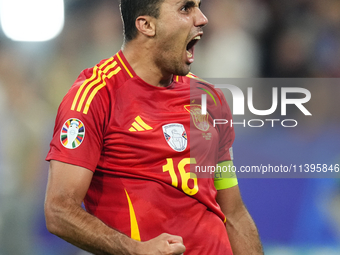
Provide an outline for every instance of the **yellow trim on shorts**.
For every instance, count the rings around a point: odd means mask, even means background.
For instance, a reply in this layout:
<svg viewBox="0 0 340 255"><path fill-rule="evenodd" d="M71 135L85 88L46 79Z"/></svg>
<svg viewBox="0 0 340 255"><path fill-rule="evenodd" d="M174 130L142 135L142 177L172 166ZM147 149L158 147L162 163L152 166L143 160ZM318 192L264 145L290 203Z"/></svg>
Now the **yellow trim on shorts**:
<svg viewBox="0 0 340 255"><path fill-rule="evenodd" d="M216 190L218 190L227 189L235 186L238 185L238 181L237 178L236 173L227 171L225 170L230 169L233 167L233 161L224 161L217 164L217 166L218 166L215 173L214 183ZM221 170L219 173L218 170L221 169ZM224 168L224 172L223 170Z"/></svg>

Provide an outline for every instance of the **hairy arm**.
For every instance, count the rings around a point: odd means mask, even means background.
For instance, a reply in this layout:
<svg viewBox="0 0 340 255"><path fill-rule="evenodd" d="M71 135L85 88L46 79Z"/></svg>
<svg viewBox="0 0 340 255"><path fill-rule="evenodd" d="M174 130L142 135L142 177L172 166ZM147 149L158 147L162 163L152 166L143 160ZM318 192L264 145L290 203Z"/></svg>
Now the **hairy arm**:
<svg viewBox="0 0 340 255"><path fill-rule="evenodd" d="M85 168L51 160L45 202L45 209L46 225L49 231L54 234L86 251L96 254L115 254L119 255L134 254L152 255L163 254L180 254L184 252L185 248L181 237L167 234L163 234L155 238L145 242L138 242L119 232L109 227L97 218L84 211L81 205L91 182L93 172Z"/></svg>
<svg viewBox="0 0 340 255"><path fill-rule="evenodd" d="M257 255L264 254L258 232L254 222L244 204L241 197L238 185L234 186L234 187L226 189L218 190L216 199L227 219L226 226L228 234L234 255Z"/></svg>

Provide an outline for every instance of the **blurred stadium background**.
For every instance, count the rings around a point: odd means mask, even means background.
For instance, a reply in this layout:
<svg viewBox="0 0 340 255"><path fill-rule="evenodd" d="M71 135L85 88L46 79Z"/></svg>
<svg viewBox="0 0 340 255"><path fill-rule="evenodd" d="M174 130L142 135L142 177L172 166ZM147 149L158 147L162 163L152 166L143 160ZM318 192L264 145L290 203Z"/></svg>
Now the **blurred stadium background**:
<svg viewBox="0 0 340 255"><path fill-rule="evenodd" d="M56 254L79 255L84 253L47 232L44 224L43 203L47 177L48 164L44 161L52 134L55 116L59 103L81 70L94 65L104 58L108 58L118 51L122 43L122 29L117 0L65 0L65 17L63 30L56 38L43 42L12 41L0 30L0 255L52 255ZM203 78L222 77L238 78L281 77L338 78L340 74L340 0L205 0L201 6L210 21L205 30L205 36L196 48L195 61L192 71ZM340 179L240 179L240 188L245 201L258 226L266 253L270 255L340 254ZM319 97L310 103L311 111L317 115L296 130L269 129L253 130L238 128L234 149L235 165L250 165L260 162L271 162L279 165L287 162L312 163L317 159L324 164L340 163L340 113L338 99L340 91L335 78L333 86L310 86L311 94ZM268 101L266 87L258 86L257 100Z"/></svg>

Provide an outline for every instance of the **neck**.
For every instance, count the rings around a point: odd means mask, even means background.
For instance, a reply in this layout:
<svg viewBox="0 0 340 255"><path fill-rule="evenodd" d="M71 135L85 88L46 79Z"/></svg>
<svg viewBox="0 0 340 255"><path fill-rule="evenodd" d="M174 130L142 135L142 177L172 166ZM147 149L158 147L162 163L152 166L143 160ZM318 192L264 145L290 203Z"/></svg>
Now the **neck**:
<svg viewBox="0 0 340 255"><path fill-rule="evenodd" d="M152 85L159 87L165 87L169 86L172 82L173 74L165 72L166 71L161 70L159 66L157 66L153 59L153 55L154 49L150 44L150 46L146 43L142 43L136 40L125 43L122 47L122 52L132 68L139 77L146 82Z"/></svg>

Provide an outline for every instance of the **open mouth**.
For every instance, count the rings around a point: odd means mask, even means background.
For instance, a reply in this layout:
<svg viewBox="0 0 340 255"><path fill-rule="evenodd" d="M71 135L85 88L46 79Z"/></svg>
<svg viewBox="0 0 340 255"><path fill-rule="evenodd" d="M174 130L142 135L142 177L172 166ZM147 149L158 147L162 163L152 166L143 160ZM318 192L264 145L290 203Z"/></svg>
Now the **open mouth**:
<svg viewBox="0 0 340 255"><path fill-rule="evenodd" d="M187 44L186 51L188 59L193 61L194 51L194 47L197 42L201 39L201 36L199 35L194 38Z"/></svg>

